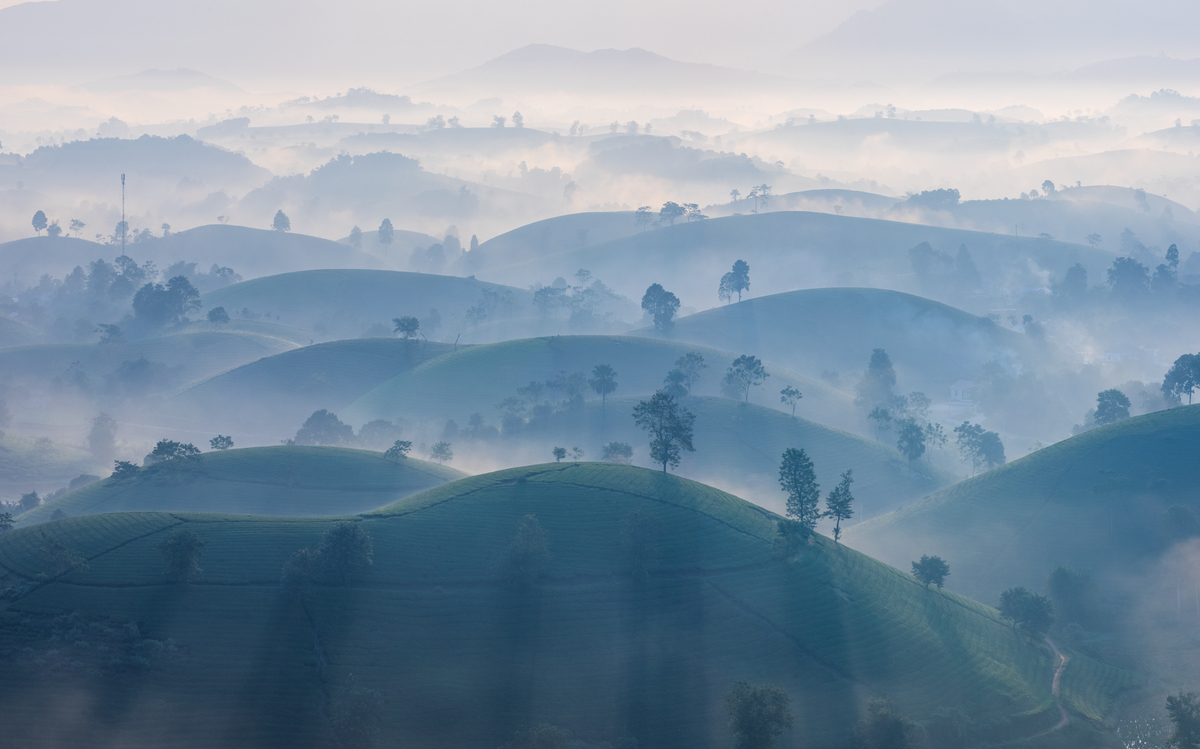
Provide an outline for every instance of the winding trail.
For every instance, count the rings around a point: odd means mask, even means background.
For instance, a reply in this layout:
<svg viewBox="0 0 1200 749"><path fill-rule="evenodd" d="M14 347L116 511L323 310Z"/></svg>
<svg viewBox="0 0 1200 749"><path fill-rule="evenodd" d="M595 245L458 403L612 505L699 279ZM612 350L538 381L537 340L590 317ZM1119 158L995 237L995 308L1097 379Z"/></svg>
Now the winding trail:
<svg viewBox="0 0 1200 749"><path fill-rule="evenodd" d="M1054 726L1029 738L1037 738L1061 729L1069 724L1069 714L1063 702L1060 692L1061 677L1071 659L1061 652L1053 641L1047 636L1045 641L1059 659L1059 664L1054 673L1052 683L1052 693L1055 698L1060 714L1060 719Z"/></svg>

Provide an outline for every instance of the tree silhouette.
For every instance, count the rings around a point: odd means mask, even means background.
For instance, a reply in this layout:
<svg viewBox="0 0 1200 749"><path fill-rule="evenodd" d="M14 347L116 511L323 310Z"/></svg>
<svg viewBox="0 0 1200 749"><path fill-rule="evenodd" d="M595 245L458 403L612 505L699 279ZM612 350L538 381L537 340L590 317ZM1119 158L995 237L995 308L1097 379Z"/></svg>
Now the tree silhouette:
<svg viewBox="0 0 1200 749"><path fill-rule="evenodd" d="M286 214L280 208L273 218L272 229L276 231L285 232L290 231L291 227L290 220Z"/></svg>
<svg viewBox="0 0 1200 749"><path fill-rule="evenodd" d="M641 308L652 316L656 330L660 332L668 332L673 328L675 315L680 307L680 301L673 293L666 291L659 283L653 283L646 291L641 302Z"/></svg>
<svg viewBox="0 0 1200 749"><path fill-rule="evenodd" d="M684 215L686 211L684 207L672 201L669 201L664 203L659 212L660 220L666 220L672 227L676 219Z"/></svg>
<svg viewBox="0 0 1200 749"><path fill-rule="evenodd" d="M1179 399L1186 394L1190 406L1194 390L1200 386L1200 355L1194 354L1184 354L1179 357L1165 375L1161 389L1165 397L1174 400Z"/></svg>
<svg viewBox="0 0 1200 749"><path fill-rule="evenodd" d="M684 375L683 383L685 384L688 395L690 395L694 385L700 377L701 371L707 367L702 355L696 352L689 352L676 360L675 365L678 371Z"/></svg>
<svg viewBox="0 0 1200 749"><path fill-rule="evenodd" d="M1200 701L1195 693L1181 693L1177 696L1167 696L1166 709L1173 729L1166 741L1166 745L1172 749L1200 749Z"/></svg>
<svg viewBox="0 0 1200 749"><path fill-rule="evenodd" d="M393 318L394 328L394 333L398 333L406 340L412 339L417 336L420 326L420 322L416 317L410 316Z"/></svg>
<svg viewBox="0 0 1200 749"><path fill-rule="evenodd" d="M1002 616L1013 621L1014 625L1031 635L1044 635L1050 628L1054 621L1053 604L1047 597L1032 592L1023 587L1016 587L1005 590L1001 594L998 609Z"/></svg>
<svg viewBox="0 0 1200 749"><path fill-rule="evenodd" d="M840 523L852 517L854 513L852 507L854 499L849 487L853 483L852 470L848 470L842 474L839 484L827 495L825 516L835 520L834 539L836 544L840 539Z"/></svg>
<svg viewBox="0 0 1200 749"><path fill-rule="evenodd" d="M378 242L386 246L390 246L394 238L394 229L392 223L389 218L384 218L378 230Z"/></svg>
<svg viewBox="0 0 1200 749"><path fill-rule="evenodd" d="M911 475L912 463L920 458L926 452L926 437L925 430L913 419L909 418L902 422L898 433L897 448L906 458L909 462L909 470Z"/></svg>
<svg viewBox="0 0 1200 749"><path fill-rule="evenodd" d="M617 389L617 374L613 368L607 364L597 364L593 369L592 373L593 377L588 380L588 384L596 393L601 395L602 399L602 411L606 406L606 396Z"/></svg>
<svg viewBox="0 0 1200 749"><path fill-rule="evenodd" d="M733 736L735 749L769 749L775 745L777 737L793 726L794 718L790 709L790 699L785 690L775 685L752 685L739 680L725 696L726 707Z"/></svg>
<svg viewBox="0 0 1200 749"><path fill-rule="evenodd" d="M807 534L812 532L821 516L819 509L820 494L813 464L803 449L787 448L783 454L780 469L780 484L783 491L787 493L786 508L786 516L797 522L802 532Z"/></svg>
<svg viewBox="0 0 1200 749"><path fill-rule="evenodd" d="M770 376L762 362L756 357L749 355L743 355L734 360L726 374L726 382L735 387L744 394L744 401L748 402L750 387L761 385Z"/></svg>
<svg viewBox="0 0 1200 749"><path fill-rule="evenodd" d="M1119 389L1109 389L1100 392L1097 397L1097 406L1094 418L1097 425L1105 425L1129 418L1131 402Z"/></svg>
<svg viewBox="0 0 1200 749"><path fill-rule="evenodd" d="M912 563L912 575L925 586L933 584L942 589L946 577L950 574L949 566L944 560L937 556L923 555L919 561Z"/></svg>
<svg viewBox="0 0 1200 749"><path fill-rule="evenodd" d="M42 210L38 210L34 215L32 221L32 225L39 237L41 231L47 228L48 222L45 214Z"/></svg>
<svg viewBox="0 0 1200 749"><path fill-rule="evenodd" d="M792 415L795 419L795 414L796 406L803 396L799 390L788 384L784 389L780 391L782 404L790 406L792 410Z"/></svg>
<svg viewBox="0 0 1200 749"><path fill-rule="evenodd" d="M682 450L695 451L692 443L693 433L694 415L679 406L675 398L661 389L647 401L641 401L634 407L633 414L636 425L646 431L651 438L650 445L651 460L662 465L664 474L669 466L673 468L679 465Z"/></svg>

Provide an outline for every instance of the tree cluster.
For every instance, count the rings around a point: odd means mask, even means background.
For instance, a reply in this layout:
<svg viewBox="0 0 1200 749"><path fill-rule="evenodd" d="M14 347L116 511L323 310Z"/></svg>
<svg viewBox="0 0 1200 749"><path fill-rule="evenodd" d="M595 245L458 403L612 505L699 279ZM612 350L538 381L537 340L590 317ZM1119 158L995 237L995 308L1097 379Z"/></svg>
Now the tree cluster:
<svg viewBox="0 0 1200 749"><path fill-rule="evenodd" d="M742 299L742 293L750 289L749 266L745 261L737 260L733 265L732 270L724 275L719 282L718 294L719 300L729 303L735 293L740 303Z"/></svg>
<svg viewBox="0 0 1200 749"><path fill-rule="evenodd" d="M972 465L972 475L982 467L989 470L1006 462L1003 445L999 435L995 432L985 430L979 425L965 421L954 429L958 449L963 460Z"/></svg>
<svg viewBox="0 0 1200 749"><path fill-rule="evenodd" d="M1032 636L1038 636L1046 634L1054 622L1054 610L1051 599L1018 586L1006 590L1001 593L998 610L1002 616L1012 621L1015 626Z"/></svg>
<svg viewBox="0 0 1200 749"><path fill-rule="evenodd" d="M765 381L770 376L761 360L751 355L743 355L735 359L724 376L721 383L722 391L727 397L736 398L741 398L748 403L750 388L762 385Z"/></svg>
<svg viewBox="0 0 1200 749"><path fill-rule="evenodd" d="M373 562L373 541L360 522L339 522L324 533L315 551L304 548L294 553L284 564L281 579L281 586L285 592L295 595L306 595L314 583L323 582L343 583L352 575L371 566Z"/></svg>
<svg viewBox="0 0 1200 749"><path fill-rule="evenodd" d="M696 352L690 352L675 360L675 368L669 371L664 379L664 390L678 400L691 394L693 386L699 379L703 369L707 368L702 355Z"/></svg>

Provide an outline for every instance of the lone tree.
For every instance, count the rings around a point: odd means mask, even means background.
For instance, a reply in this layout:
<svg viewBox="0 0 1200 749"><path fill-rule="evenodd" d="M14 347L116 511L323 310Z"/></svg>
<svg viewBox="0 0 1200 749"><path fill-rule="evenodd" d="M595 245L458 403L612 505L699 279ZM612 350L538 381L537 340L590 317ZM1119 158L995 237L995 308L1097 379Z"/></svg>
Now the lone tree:
<svg viewBox="0 0 1200 749"><path fill-rule="evenodd" d="M750 287L749 268L748 264L742 260L736 260L731 271L722 276L719 292L720 297L727 300L731 298L732 294L737 294L739 303L741 301L743 292L748 291Z"/></svg>
<svg viewBox="0 0 1200 749"><path fill-rule="evenodd" d="M856 403L866 407L871 407L890 403L894 397L893 390L897 381L896 374L889 356L883 348L876 348L872 352L868 367L859 383L856 387L857 395Z"/></svg>
<svg viewBox="0 0 1200 749"><path fill-rule="evenodd" d="M725 696L726 707L733 736L735 749L769 749L775 745L777 737L793 726L794 717L790 709L790 698L784 689L774 685L751 685L744 681L737 681Z"/></svg>
<svg viewBox="0 0 1200 749"><path fill-rule="evenodd" d="M519 524L503 564L502 571L503 576L508 583L518 588L527 588L537 581L543 574L549 554L545 534L535 514L526 514Z"/></svg>
<svg viewBox="0 0 1200 749"><path fill-rule="evenodd" d="M412 448L412 442L404 440L396 440L393 444L384 454L385 459L397 462L402 459L406 459L408 454Z"/></svg>
<svg viewBox="0 0 1200 749"><path fill-rule="evenodd" d="M762 362L756 357L749 355L743 355L734 360L726 374L725 379L731 386L736 385L739 391L744 392L744 401L748 402L750 387L762 385L769 376Z"/></svg>
<svg viewBox="0 0 1200 749"><path fill-rule="evenodd" d="M373 564L373 543L369 534L356 522L340 522L326 532L317 548L316 554L320 565L330 576L339 581L344 581L352 574Z"/></svg>
<svg viewBox="0 0 1200 749"><path fill-rule="evenodd" d="M909 472L912 473L912 463L920 458L926 452L926 432L913 418L903 420L898 435L897 448L905 456L909 463Z"/></svg>
<svg viewBox="0 0 1200 749"><path fill-rule="evenodd" d="M32 225L39 237L41 231L47 228L48 224L47 218L45 214L42 210L38 210L34 215L32 221Z"/></svg>
<svg viewBox="0 0 1200 749"><path fill-rule="evenodd" d="M779 480L782 490L787 493L786 508L786 516L799 524L799 530L806 535L812 533L821 517L819 509L820 494L813 464L803 449L787 448L782 455Z"/></svg>
<svg viewBox="0 0 1200 749"><path fill-rule="evenodd" d="M1129 418L1131 402L1127 396L1116 388L1102 391L1098 394L1096 411L1094 418L1097 425L1105 425Z"/></svg>
<svg viewBox="0 0 1200 749"><path fill-rule="evenodd" d="M690 395L693 387L700 377L701 371L707 367L702 355L696 352L689 352L676 360L675 365L676 369L684 375L683 383L686 387L688 395Z"/></svg>
<svg viewBox="0 0 1200 749"><path fill-rule="evenodd" d="M556 463L562 462L560 461L567 457L567 452L566 448L555 446L552 452Z"/></svg>
<svg viewBox="0 0 1200 749"><path fill-rule="evenodd" d="M788 384L784 389L780 391L782 403L791 407L793 419L795 415L796 406L803 396L799 390Z"/></svg>
<svg viewBox="0 0 1200 749"><path fill-rule="evenodd" d="M1014 587L1001 592L998 610L1002 616L1012 621L1014 625L1032 636L1043 635L1048 632L1054 621L1053 605L1049 598L1030 591L1023 587Z"/></svg>
<svg viewBox="0 0 1200 749"><path fill-rule="evenodd" d="M650 453L653 461L662 465L664 474L669 467L673 468L679 465L682 450L695 451L692 443L693 433L694 415L680 406L674 397L660 389L647 401L641 401L632 409L636 425L648 432L650 439Z"/></svg>
<svg viewBox="0 0 1200 749"><path fill-rule="evenodd" d="M824 515L835 520L834 536L835 544L840 541L840 523L844 520L849 520L854 514L852 506L854 500L849 486L853 483L852 470L849 469L841 475L841 482L826 496L826 510Z"/></svg>
<svg viewBox="0 0 1200 749"><path fill-rule="evenodd" d="M673 293L666 291L660 284L656 283L649 286L641 301L641 308L652 316L656 330L665 333L670 331L674 324L674 317L680 306L680 301Z"/></svg>
<svg viewBox="0 0 1200 749"><path fill-rule="evenodd" d="M199 562L205 544L189 528L183 528L173 532L157 545L166 566L166 575L176 583L185 583L198 578L202 572Z"/></svg>
<svg viewBox="0 0 1200 749"><path fill-rule="evenodd" d="M349 236L349 245L356 249L361 249L362 243L362 231L359 226L355 225L352 229Z"/></svg>
<svg viewBox="0 0 1200 749"><path fill-rule="evenodd" d="M682 216L686 213L686 209L682 206L672 201L666 201L663 205L659 212L660 221L667 221L672 227L675 220Z"/></svg>
<svg viewBox="0 0 1200 749"><path fill-rule="evenodd" d="M606 407L606 396L614 392L617 388L617 374L613 368L607 364L599 364L594 366L592 373L593 377L587 381L592 390L602 396L602 410Z"/></svg>
<svg viewBox="0 0 1200 749"><path fill-rule="evenodd" d="M411 316L393 318L394 328L393 332L401 335L403 339L408 340L415 338L417 336L420 326L418 318Z"/></svg>
<svg viewBox="0 0 1200 749"><path fill-rule="evenodd" d="M272 229L276 231L285 232L290 231L291 227L290 220L286 214L280 209L279 209L273 218Z"/></svg>
<svg viewBox="0 0 1200 749"><path fill-rule="evenodd" d="M388 246L394 241L394 228L389 218L384 218L378 230L378 239L379 243Z"/></svg>
<svg viewBox="0 0 1200 749"><path fill-rule="evenodd" d="M855 744L863 749L913 749L921 745L920 736L920 727L912 720L898 711L894 704L889 700L881 699L870 699L866 708L867 714L856 727L854 733Z"/></svg>
<svg viewBox="0 0 1200 749"><path fill-rule="evenodd" d="M452 460L454 455L450 443L446 441L439 441L432 446L429 454L431 459L440 464Z"/></svg>
<svg viewBox="0 0 1200 749"><path fill-rule="evenodd" d="M1189 406L1192 402L1193 391L1200 385L1200 355L1194 354L1184 354L1179 357L1165 375L1161 388L1164 396L1172 400L1182 399L1183 394L1187 396Z"/></svg>
<svg viewBox="0 0 1200 749"><path fill-rule="evenodd" d="M210 449L216 451L223 451L234 447L234 441L230 436L219 435L218 436L210 440Z"/></svg>
<svg viewBox="0 0 1200 749"><path fill-rule="evenodd" d="M354 431L352 427L344 423L333 413L325 409L320 409L312 414L297 432L293 440L296 445L335 445L349 444L354 441Z"/></svg>
<svg viewBox="0 0 1200 749"><path fill-rule="evenodd" d="M912 563L912 573L915 578L928 588L931 583L942 589L946 577L950 574L949 566L942 558L935 556L922 555L920 560Z"/></svg>
<svg viewBox="0 0 1200 749"><path fill-rule="evenodd" d="M985 431L981 426L964 421L961 425L954 429L958 449L964 461L971 463L973 469L972 476L982 465L989 469L1004 464L1006 460L1002 443L998 434L994 432Z"/></svg>
<svg viewBox="0 0 1200 749"><path fill-rule="evenodd" d="M1166 741L1166 745L1172 749L1200 749L1200 700L1194 692L1185 694L1181 692L1178 696L1167 696L1166 709L1173 728L1172 732Z"/></svg>
<svg viewBox="0 0 1200 749"><path fill-rule="evenodd" d="M224 307L219 306L214 308L208 312L206 318L211 324L218 325L224 325L229 323L231 319Z"/></svg>
<svg viewBox="0 0 1200 749"><path fill-rule="evenodd" d="M602 461L626 465L632 463L633 450L632 446L627 443L613 441L606 444L602 450Z"/></svg>

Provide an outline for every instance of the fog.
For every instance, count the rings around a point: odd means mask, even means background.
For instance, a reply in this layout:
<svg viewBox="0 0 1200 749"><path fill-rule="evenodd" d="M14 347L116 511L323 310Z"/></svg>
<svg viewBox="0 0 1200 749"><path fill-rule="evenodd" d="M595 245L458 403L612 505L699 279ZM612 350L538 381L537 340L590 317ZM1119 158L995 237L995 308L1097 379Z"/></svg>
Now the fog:
<svg viewBox="0 0 1200 749"><path fill-rule="evenodd" d="M1166 696L1195 693L1200 415L1200 315L1200 10L1182 0L960 4L941 0L855 0L849 3L431 4L0 0L0 712L20 746L606 747L1163 746L1183 715Z"/></svg>

